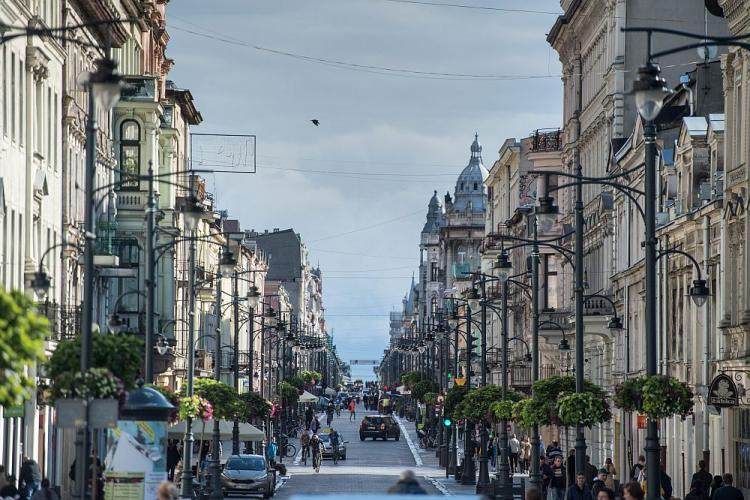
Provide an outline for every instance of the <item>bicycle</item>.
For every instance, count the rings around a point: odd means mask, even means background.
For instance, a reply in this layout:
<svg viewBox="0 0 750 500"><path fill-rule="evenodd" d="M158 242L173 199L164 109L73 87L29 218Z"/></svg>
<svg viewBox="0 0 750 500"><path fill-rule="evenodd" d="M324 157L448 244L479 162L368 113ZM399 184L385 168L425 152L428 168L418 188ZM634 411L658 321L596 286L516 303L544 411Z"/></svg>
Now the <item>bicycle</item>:
<svg viewBox="0 0 750 500"><path fill-rule="evenodd" d="M294 445L290 443L286 443L283 447L284 454L283 456L287 458L290 458L296 456L297 450L297 449Z"/></svg>

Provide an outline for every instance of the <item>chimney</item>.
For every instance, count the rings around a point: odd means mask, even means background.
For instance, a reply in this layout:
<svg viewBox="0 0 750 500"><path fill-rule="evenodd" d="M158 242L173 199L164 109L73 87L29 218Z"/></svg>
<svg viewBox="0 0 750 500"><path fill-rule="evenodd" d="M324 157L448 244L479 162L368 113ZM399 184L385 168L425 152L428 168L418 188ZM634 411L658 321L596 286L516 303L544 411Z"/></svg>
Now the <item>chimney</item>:
<svg viewBox="0 0 750 500"><path fill-rule="evenodd" d="M280 232L279 231L279 228L273 228L273 232L276 233Z"/></svg>

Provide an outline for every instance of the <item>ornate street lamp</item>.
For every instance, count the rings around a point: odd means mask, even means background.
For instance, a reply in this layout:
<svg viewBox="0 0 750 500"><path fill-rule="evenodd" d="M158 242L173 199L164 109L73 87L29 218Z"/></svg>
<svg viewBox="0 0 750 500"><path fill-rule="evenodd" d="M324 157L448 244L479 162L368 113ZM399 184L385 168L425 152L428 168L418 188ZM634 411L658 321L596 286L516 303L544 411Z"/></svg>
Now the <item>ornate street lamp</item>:
<svg viewBox="0 0 750 500"><path fill-rule="evenodd" d="M40 268L34 275L34 277L31 282L31 287L34 291L39 299L44 300L46 297L51 286L51 280L47 274L44 270Z"/></svg>
<svg viewBox="0 0 750 500"><path fill-rule="evenodd" d="M693 301L696 306L701 307L705 304L707 300L710 295L710 291L708 288L704 279L693 280L693 285L689 291L689 295Z"/></svg>
<svg viewBox="0 0 750 500"><path fill-rule="evenodd" d="M500 254L494 264L493 267L496 272L497 277L501 284L505 283L509 278L511 276L513 271L513 267L508 255L507 251L503 248Z"/></svg>
<svg viewBox="0 0 750 500"><path fill-rule="evenodd" d="M634 83L632 91L634 95L637 108L639 113L645 121L654 121L663 107L664 99L671 91L666 85L665 79L660 76L660 66L650 61L645 65L640 67L638 71L638 78Z"/></svg>
<svg viewBox="0 0 750 500"><path fill-rule="evenodd" d="M234 272L237 263L236 259L231 251L228 247L226 247L220 259L219 266L219 271L222 278L227 278L231 277Z"/></svg>
<svg viewBox="0 0 750 500"><path fill-rule="evenodd" d="M259 303L261 297L261 293L259 291L258 286L252 285L249 289L247 295L247 301L248 307L254 310L256 309Z"/></svg>

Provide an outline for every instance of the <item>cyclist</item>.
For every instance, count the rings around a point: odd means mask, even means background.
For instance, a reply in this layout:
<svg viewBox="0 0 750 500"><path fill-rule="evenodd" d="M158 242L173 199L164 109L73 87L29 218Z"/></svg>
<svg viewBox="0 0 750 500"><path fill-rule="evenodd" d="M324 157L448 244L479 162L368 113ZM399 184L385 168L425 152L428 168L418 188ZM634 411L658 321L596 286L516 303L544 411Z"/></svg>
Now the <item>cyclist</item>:
<svg viewBox="0 0 750 500"><path fill-rule="evenodd" d="M322 460L322 450L323 446L322 442L317 434L313 434L310 440L310 449L312 456L312 465L316 472L316 473L320 471L321 462Z"/></svg>
<svg viewBox="0 0 750 500"><path fill-rule="evenodd" d="M339 417L340 417L341 413L341 403L340 401L336 403L335 408L336 416Z"/></svg>
<svg viewBox="0 0 750 500"><path fill-rule="evenodd" d="M334 406L332 402L331 402L326 409L326 415L327 427L331 427L330 426L333 420L334 410Z"/></svg>
<svg viewBox="0 0 750 500"><path fill-rule="evenodd" d="M338 458L338 450L340 443L340 436L338 432L333 428L331 428L329 434L329 441L331 445L332 451L332 455L334 464L337 464Z"/></svg>
<svg viewBox="0 0 750 500"><path fill-rule="evenodd" d="M307 458L309 454L310 450L309 451L310 443L310 438L309 431L303 431L303 432L300 438L300 443L302 451L301 459L304 465L306 465Z"/></svg>

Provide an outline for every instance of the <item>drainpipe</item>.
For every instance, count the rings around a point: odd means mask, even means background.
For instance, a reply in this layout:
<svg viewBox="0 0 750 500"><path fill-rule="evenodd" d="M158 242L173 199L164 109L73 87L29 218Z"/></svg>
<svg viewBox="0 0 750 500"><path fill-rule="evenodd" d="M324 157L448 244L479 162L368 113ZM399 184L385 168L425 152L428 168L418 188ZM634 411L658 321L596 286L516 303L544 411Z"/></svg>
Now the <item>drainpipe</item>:
<svg viewBox="0 0 750 500"><path fill-rule="evenodd" d="M711 332L710 319L710 303L703 308L704 320L703 355L703 384L707 392L710 381L711 372L709 363L710 357L710 336ZM704 463L708 466L710 463L709 434L710 428L708 410L708 392L703 399L703 416L702 451ZM706 215L703 219L703 236L704 264L703 274L710 286L709 270L710 248L710 217Z"/></svg>

